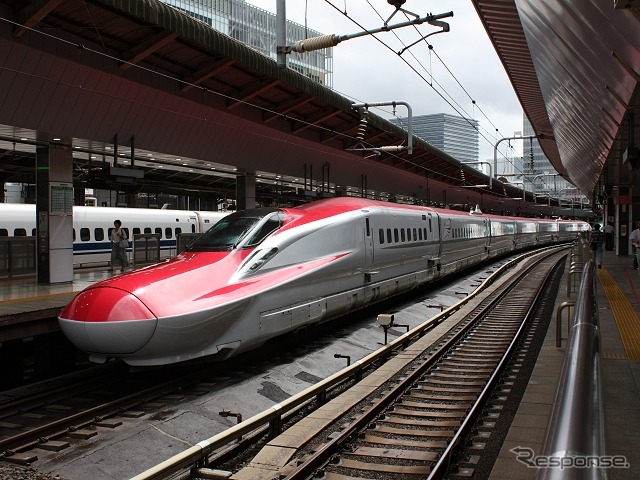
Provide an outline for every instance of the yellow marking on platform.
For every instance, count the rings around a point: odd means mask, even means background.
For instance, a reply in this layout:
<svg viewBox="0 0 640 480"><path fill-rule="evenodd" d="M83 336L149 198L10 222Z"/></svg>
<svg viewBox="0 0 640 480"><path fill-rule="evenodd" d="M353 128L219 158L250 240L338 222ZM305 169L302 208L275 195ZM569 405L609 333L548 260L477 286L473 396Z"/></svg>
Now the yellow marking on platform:
<svg viewBox="0 0 640 480"><path fill-rule="evenodd" d="M48 294L44 295L40 295L28 297L23 297L4 300L0 300L0 305L12 304L16 303L27 302L31 302L35 301L35 302L67 296L73 296L76 292L63 292L65 293Z"/></svg>
<svg viewBox="0 0 640 480"><path fill-rule="evenodd" d="M607 270L603 268L597 270L597 274L607 297L625 349L626 357L630 360L640 360L640 320L631 304L624 293Z"/></svg>

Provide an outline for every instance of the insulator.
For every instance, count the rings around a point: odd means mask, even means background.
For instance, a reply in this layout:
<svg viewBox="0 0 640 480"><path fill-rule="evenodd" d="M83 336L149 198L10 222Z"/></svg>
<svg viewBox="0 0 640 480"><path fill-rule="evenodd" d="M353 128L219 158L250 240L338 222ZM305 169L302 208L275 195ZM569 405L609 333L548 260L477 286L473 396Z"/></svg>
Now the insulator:
<svg viewBox="0 0 640 480"><path fill-rule="evenodd" d="M381 147L375 147L375 150L378 150L384 152L397 152L405 150L407 148L404 146L383 146Z"/></svg>
<svg viewBox="0 0 640 480"><path fill-rule="evenodd" d="M339 39L334 33L329 35L325 35L298 41L293 44L291 48L292 51L299 53L307 52L335 46L339 43Z"/></svg>

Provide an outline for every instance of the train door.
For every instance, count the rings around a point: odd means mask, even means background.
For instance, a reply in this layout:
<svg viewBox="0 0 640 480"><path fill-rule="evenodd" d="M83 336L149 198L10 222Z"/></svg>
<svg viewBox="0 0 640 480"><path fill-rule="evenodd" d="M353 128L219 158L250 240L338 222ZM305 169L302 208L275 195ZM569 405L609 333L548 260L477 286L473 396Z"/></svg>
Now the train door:
<svg viewBox="0 0 640 480"><path fill-rule="evenodd" d="M373 228L369 217L365 217L364 240L364 299L365 303L368 303L376 301L380 294L380 285L375 286L375 278L377 273L374 267L374 255L373 232Z"/></svg>
<svg viewBox="0 0 640 480"><path fill-rule="evenodd" d="M189 228L188 232L191 233L195 233L199 232L199 228L198 221L196 216L189 216L188 220Z"/></svg>
<svg viewBox="0 0 640 480"><path fill-rule="evenodd" d="M373 229L371 223L370 217L365 217L365 229L364 233L365 257L365 272L368 272L372 269L374 261ZM370 278L366 278L367 283L370 279ZM370 275L366 276L370 277Z"/></svg>

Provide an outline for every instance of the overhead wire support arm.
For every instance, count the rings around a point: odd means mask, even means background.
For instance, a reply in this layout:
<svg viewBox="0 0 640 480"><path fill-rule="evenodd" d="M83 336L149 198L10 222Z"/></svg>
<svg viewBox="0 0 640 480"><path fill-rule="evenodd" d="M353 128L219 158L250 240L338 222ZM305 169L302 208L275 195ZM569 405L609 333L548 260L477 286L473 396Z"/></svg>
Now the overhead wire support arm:
<svg viewBox="0 0 640 480"><path fill-rule="evenodd" d="M412 115L412 111L411 107L407 102L401 101L395 101L391 102L367 103L354 104L350 105L355 109L364 108L367 110L371 107L389 106L393 106L394 110L397 105L404 105L408 111L407 120L408 118L407 143L407 152L410 156L413 152L413 138ZM381 146L383 147L365 148L360 148L357 150L370 150L380 152L388 152L388 153L401 151L405 149L403 146Z"/></svg>
<svg viewBox="0 0 640 480"><path fill-rule="evenodd" d="M332 47L337 45L342 41L382 32L387 32L399 28L426 23L440 26L447 25L445 30L443 26L443 31L448 31L448 25L444 22L439 22L438 19L453 16L453 11L435 15L431 14L411 20L392 25L386 24L379 28L346 35L329 34L298 41L289 46L277 46L277 52L287 54L294 52L301 53ZM437 34L442 32L433 32Z"/></svg>

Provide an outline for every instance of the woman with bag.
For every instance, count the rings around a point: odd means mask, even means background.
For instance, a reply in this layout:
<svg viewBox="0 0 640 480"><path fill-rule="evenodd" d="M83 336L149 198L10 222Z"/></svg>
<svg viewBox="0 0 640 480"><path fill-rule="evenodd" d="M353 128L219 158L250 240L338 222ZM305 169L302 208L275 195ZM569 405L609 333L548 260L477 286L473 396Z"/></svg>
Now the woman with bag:
<svg viewBox="0 0 640 480"><path fill-rule="evenodd" d="M118 262L121 266L122 272L128 265L127 251L128 241L126 233L121 227L121 220L114 220L114 229L112 229L110 237L111 243L111 266L108 271L113 271L114 265Z"/></svg>

